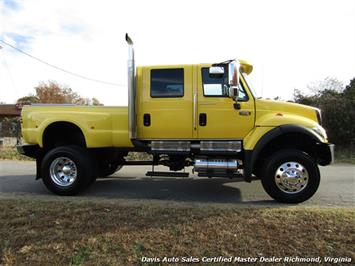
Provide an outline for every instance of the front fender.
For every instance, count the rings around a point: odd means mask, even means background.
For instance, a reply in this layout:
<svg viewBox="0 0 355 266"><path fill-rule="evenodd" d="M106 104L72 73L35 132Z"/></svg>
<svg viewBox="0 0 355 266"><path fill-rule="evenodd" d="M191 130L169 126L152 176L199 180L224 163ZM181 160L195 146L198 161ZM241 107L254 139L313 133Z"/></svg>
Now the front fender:
<svg viewBox="0 0 355 266"><path fill-rule="evenodd" d="M248 135L244 144L244 177L246 181L250 182L252 173L256 162L263 148L273 140L282 135L290 133L298 133L303 134L307 136L312 139L316 143L323 143L323 139L311 130L307 128L297 125L291 125L281 125L273 128L271 127L262 128L264 127L257 128Z"/></svg>
<svg viewBox="0 0 355 266"><path fill-rule="evenodd" d="M298 125L302 127L306 127L311 128L317 125L318 123L312 119L308 117L302 116L295 114L283 112L272 112L263 115L256 120L256 126L265 127L274 127L286 125Z"/></svg>

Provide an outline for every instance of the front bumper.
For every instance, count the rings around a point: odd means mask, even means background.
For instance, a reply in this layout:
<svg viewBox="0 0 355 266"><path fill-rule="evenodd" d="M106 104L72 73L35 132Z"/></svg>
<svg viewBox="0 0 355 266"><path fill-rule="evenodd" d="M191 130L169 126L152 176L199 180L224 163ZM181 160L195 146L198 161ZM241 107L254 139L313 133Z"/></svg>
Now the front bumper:
<svg viewBox="0 0 355 266"><path fill-rule="evenodd" d="M318 164L323 166L328 165L334 163L334 149L335 145L334 144L324 143L318 143L317 146L316 154L318 159Z"/></svg>
<svg viewBox="0 0 355 266"><path fill-rule="evenodd" d="M23 144L21 145L17 145L16 147L18 152L23 155L33 158L36 158L37 156L38 151L40 147L38 146L40 145L28 144Z"/></svg>

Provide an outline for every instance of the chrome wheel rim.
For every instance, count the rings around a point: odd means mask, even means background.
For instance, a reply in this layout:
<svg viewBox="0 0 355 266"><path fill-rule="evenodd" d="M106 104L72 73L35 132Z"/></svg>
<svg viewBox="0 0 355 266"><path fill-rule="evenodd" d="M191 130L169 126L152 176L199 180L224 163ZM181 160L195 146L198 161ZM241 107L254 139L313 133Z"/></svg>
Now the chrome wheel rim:
<svg viewBox="0 0 355 266"><path fill-rule="evenodd" d="M309 177L307 169L301 164L297 162L285 162L277 168L274 178L275 178L275 182L278 188L282 191L289 194L293 194L298 193L305 189L308 183Z"/></svg>
<svg viewBox="0 0 355 266"><path fill-rule="evenodd" d="M50 168L50 176L53 182L58 185L61 186L69 186L74 183L77 177L77 169L76 165L72 160L67 157L60 157L58 158L57 158L51 163Z"/></svg>

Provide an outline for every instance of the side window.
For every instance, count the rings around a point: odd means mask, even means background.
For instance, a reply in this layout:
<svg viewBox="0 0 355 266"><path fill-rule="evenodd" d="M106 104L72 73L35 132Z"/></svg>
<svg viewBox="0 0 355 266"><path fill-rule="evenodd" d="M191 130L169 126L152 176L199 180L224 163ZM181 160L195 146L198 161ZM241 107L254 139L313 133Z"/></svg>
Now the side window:
<svg viewBox="0 0 355 266"><path fill-rule="evenodd" d="M184 69L152 69L151 72L151 97L162 97L160 98L169 97L184 97Z"/></svg>
<svg viewBox="0 0 355 266"><path fill-rule="evenodd" d="M243 86L243 84L241 80L239 81L238 90L239 90L238 95L238 101L248 101L248 99L249 99L247 94Z"/></svg>
<svg viewBox="0 0 355 266"><path fill-rule="evenodd" d="M203 86L204 96L213 97L222 97L227 96L227 94L226 87L224 86L227 82L228 78L226 72L228 71L225 71L225 73L222 77L218 78L214 78L210 77L209 72L209 68L202 68L202 78Z"/></svg>
<svg viewBox="0 0 355 266"><path fill-rule="evenodd" d="M225 73L222 77L218 78L214 78L210 77L209 72L209 68L202 68L202 76L203 88L204 96L209 97L228 97L228 88L229 87L225 86L228 82L228 75L226 70ZM238 101L248 101L248 96L245 90L241 81L240 80L238 88L239 90L239 94Z"/></svg>

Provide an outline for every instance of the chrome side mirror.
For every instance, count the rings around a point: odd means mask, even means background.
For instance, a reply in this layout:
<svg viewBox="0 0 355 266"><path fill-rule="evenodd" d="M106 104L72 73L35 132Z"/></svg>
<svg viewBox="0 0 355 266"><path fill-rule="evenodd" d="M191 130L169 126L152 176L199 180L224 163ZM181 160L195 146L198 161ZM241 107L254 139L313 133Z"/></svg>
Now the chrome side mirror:
<svg viewBox="0 0 355 266"><path fill-rule="evenodd" d="M237 61L233 61L229 63L228 68L228 82L231 87L237 87L239 83L239 63Z"/></svg>
<svg viewBox="0 0 355 266"><path fill-rule="evenodd" d="M240 67L238 62L237 61L233 61L228 64L228 78L229 90L229 94L228 96L236 101L237 101L238 97L239 89L238 87L239 83L239 69Z"/></svg>

